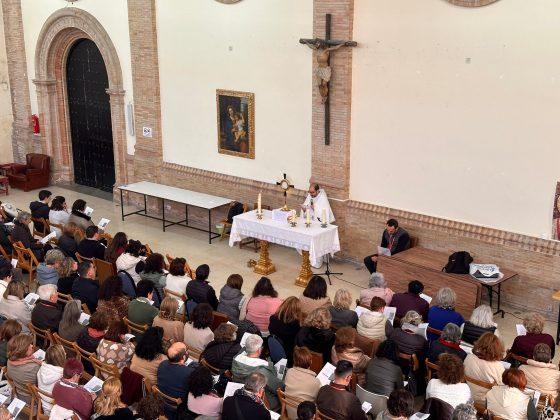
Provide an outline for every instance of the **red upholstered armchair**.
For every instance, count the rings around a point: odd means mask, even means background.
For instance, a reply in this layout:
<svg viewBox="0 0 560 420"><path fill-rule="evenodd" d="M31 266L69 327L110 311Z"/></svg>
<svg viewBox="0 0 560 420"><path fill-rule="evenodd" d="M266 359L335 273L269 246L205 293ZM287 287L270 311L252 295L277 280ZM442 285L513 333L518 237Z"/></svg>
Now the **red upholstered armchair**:
<svg viewBox="0 0 560 420"><path fill-rule="evenodd" d="M49 155L31 153L26 155L26 165L18 164L12 164L10 169L7 174L10 184L14 188L22 189L26 192L38 188L49 186L50 166L50 159Z"/></svg>

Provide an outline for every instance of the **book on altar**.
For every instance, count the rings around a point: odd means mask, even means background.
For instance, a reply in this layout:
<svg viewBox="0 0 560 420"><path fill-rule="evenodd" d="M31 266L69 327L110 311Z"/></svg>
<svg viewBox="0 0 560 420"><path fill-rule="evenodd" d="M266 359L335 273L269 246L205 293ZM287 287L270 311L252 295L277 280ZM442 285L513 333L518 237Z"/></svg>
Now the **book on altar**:
<svg viewBox="0 0 560 420"><path fill-rule="evenodd" d="M284 211L279 208L280 209L273 209L272 212L272 220L284 223L288 223L288 218L291 214L291 211Z"/></svg>

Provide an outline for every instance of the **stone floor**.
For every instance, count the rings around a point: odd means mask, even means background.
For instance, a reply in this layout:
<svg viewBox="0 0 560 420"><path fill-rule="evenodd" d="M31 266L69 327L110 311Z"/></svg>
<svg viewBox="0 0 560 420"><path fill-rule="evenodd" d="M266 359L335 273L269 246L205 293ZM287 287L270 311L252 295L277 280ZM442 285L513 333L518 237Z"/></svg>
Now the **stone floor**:
<svg viewBox="0 0 560 420"><path fill-rule="evenodd" d="M95 224L103 217L111 219L106 232L113 234L119 231L125 231L129 237L149 244L153 251L186 258L191 268L195 269L197 265L205 263L211 267L210 282L218 292L230 274L239 272L244 278L243 292L249 294L260 275L255 274L247 264L249 259L258 260L258 254L251 250L229 246L227 239L223 241L216 239L209 245L207 233L178 226L168 227L164 233L160 221L136 215L127 217L125 221L121 221L121 203L111 201L111 194L85 187L78 186L70 188L53 186L49 188L53 195L63 195L70 208L76 198L86 199L88 206L94 209L92 217ZM293 284L298 275L301 264L301 257L295 250L272 244L269 249L271 258L276 267L277 271L269 276L281 298L300 294L303 289ZM335 258L331 264L331 271L342 272L340 276L331 276L332 284L327 291L332 299L338 288L347 288L356 298L362 288L367 287L369 274L363 265L341 260ZM505 306L506 314L504 318L495 317L506 346L510 347L515 335L515 324L520 323L523 314ZM29 203L37 198L38 190L25 193L15 189L10 191L10 195L0 199L13 204L19 208L28 211ZM548 321L544 330L554 336L556 332L556 323ZM132 207L125 206L126 212L134 211ZM556 354L555 361L560 360L560 355Z"/></svg>

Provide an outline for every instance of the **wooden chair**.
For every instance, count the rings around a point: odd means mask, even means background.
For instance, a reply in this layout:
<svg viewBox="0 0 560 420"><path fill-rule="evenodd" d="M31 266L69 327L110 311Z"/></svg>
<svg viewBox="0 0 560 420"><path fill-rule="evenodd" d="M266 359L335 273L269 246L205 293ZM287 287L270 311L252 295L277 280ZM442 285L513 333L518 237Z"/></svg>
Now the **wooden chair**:
<svg viewBox="0 0 560 420"><path fill-rule="evenodd" d="M18 241L13 244L13 248L16 253L18 262L18 267L25 270L29 272L29 276L28 289L33 285L36 273L37 267L39 263L36 257L33 253L30 248L25 248L21 242Z"/></svg>
<svg viewBox="0 0 560 420"><path fill-rule="evenodd" d="M187 350L190 358L195 361L198 362L199 362L200 358L201 355L203 350L192 347L193 346L186 345Z"/></svg>
<svg viewBox="0 0 560 420"><path fill-rule="evenodd" d="M100 234L100 239L103 240L103 239L106 240L107 244L107 248L108 247L111 245L113 238L111 234L105 232Z"/></svg>
<svg viewBox="0 0 560 420"><path fill-rule="evenodd" d="M413 355L403 353L399 353L399 359L407 361L412 364L413 371L417 371L418 370L420 366L419 361L416 355L417 354L411 354Z"/></svg>
<svg viewBox="0 0 560 420"><path fill-rule="evenodd" d="M52 231L53 229L51 228L56 228L62 233L64 226L65 225L61 224L52 223L49 221L50 230Z"/></svg>
<svg viewBox="0 0 560 420"><path fill-rule="evenodd" d="M51 394L43 390L39 389L36 385L27 383L26 385L31 396L30 412L35 414L31 418L36 418L39 420L49 420L49 415L44 412L43 405L43 400L45 400L54 406L55 402Z"/></svg>
<svg viewBox="0 0 560 420"><path fill-rule="evenodd" d="M229 316L226 314L215 311L213 311L213 320L210 328L213 332L220 324L224 323L227 323L229 320Z"/></svg>
<svg viewBox="0 0 560 420"><path fill-rule="evenodd" d="M425 363L427 370L427 381L429 382L432 378L434 374L434 372L438 370L439 368L439 366L437 364L433 363L427 358L425 359Z"/></svg>
<svg viewBox="0 0 560 420"><path fill-rule="evenodd" d="M33 228L33 236L37 236L41 237L41 238L50 234L50 228L48 220L44 218L36 218L32 217L31 219L34 223ZM37 223L38 223L42 224L43 228L44 229L40 230L36 229L37 225Z"/></svg>
<svg viewBox="0 0 560 420"><path fill-rule="evenodd" d="M90 357L93 356L95 357L95 352L89 352L86 350L80 347L77 343L73 343L76 351L76 358L79 360L85 361L89 361Z"/></svg>
<svg viewBox="0 0 560 420"><path fill-rule="evenodd" d="M146 257L147 257L153 254L153 252L148 243L147 243L143 245L145 246L144 247L146 251Z"/></svg>
<svg viewBox="0 0 560 420"><path fill-rule="evenodd" d="M85 233L81 228L78 228L77 230L76 228L75 235L77 243L85 239Z"/></svg>
<svg viewBox="0 0 560 420"><path fill-rule="evenodd" d="M83 312L86 313L86 314L91 316L91 312L87 305L84 303L82 303L81 307Z"/></svg>
<svg viewBox="0 0 560 420"><path fill-rule="evenodd" d="M116 274L115 266L109 262L99 259L94 259L94 264L96 268L97 279L98 279L100 286L104 283L107 278L117 275Z"/></svg>
<svg viewBox="0 0 560 420"><path fill-rule="evenodd" d="M37 348L37 337L41 338L40 339L41 345L40 347L45 351L54 341L50 329L41 329L33 325L33 324L30 320L27 325L31 332L33 336L33 346Z"/></svg>
<svg viewBox="0 0 560 420"><path fill-rule="evenodd" d="M91 258L85 257L81 255L77 252L75 252L76 259L77 259L79 263L82 263L84 261L90 261L95 267L95 258Z"/></svg>
<svg viewBox="0 0 560 420"><path fill-rule="evenodd" d="M361 335L356 332L355 341L355 346L359 348L363 351L366 356L367 354L370 358L374 357L378 347L381 342L380 340L374 340Z"/></svg>
<svg viewBox="0 0 560 420"><path fill-rule="evenodd" d="M92 354L89 358L90 363L94 366L95 376L103 380L105 380L111 377L120 378L120 372L115 364L109 364L102 362L97 358L95 354Z"/></svg>
<svg viewBox="0 0 560 420"><path fill-rule="evenodd" d="M416 237L409 235L409 248L417 247L418 245L419 240L418 237Z"/></svg>
<svg viewBox="0 0 560 420"><path fill-rule="evenodd" d="M137 324L131 321L126 317L123 320L128 329L129 334L133 334L136 336L141 336L149 329L149 325L145 325Z"/></svg>
<svg viewBox="0 0 560 420"><path fill-rule="evenodd" d="M229 232L231 229L232 225L226 218L219 222L224 225L222 232L221 231L220 241L222 241L227 236L229 236ZM228 209L228 215L230 210L230 209L238 203L237 201L232 201L229 206ZM247 212L248 208L248 204L243 204L243 213Z"/></svg>
<svg viewBox="0 0 560 420"><path fill-rule="evenodd" d="M242 249L246 247L249 247L253 249L256 254L260 248L260 241L255 238L252 238L248 237L250 238L245 238L240 241L239 242L239 248ZM272 210L271 206L267 205L262 205L261 203L261 209ZM254 209L258 209L258 203L254 203ZM244 213L248 210L244 208Z"/></svg>
<svg viewBox="0 0 560 420"><path fill-rule="evenodd" d="M281 419L289 419L287 407L290 407L291 411L293 411L292 415L293 417L293 413L296 413L298 405L305 400L295 397L291 396L287 394L282 390L278 387L277 393L281 406L281 412L280 410Z"/></svg>
<svg viewBox="0 0 560 420"><path fill-rule="evenodd" d="M486 406L484 404L476 402L473 403L475 409L476 409L478 415L482 417L484 417L487 412Z"/></svg>
<svg viewBox="0 0 560 420"><path fill-rule="evenodd" d="M201 357L200 359L199 357L199 363L203 366L207 368L215 375L220 373L220 369L213 366L205 359Z"/></svg>
<svg viewBox="0 0 560 420"><path fill-rule="evenodd" d="M312 358L311 365L309 369L313 371L318 374L320 372L324 365L323 359L323 355L320 353L315 352L311 351Z"/></svg>
<svg viewBox="0 0 560 420"><path fill-rule="evenodd" d="M65 339L64 339L57 334L59 333L53 333L53 338L55 343L63 346L66 352L67 358L71 358L76 356L77 351L75 345L77 344L74 342L69 341Z"/></svg>
<svg viewBox="0 0 560 420"><path fill-rule="evenodd" d="M471 384L490 390L491 389L497 384L495 383L491 383L476 379L465 375L465 382L470 385Z"/></svg>
<svg viewBox="0 0 560 420"><path fill-rule="evenodd" d="M73 297L69 294L58 293L58 296L57 303L64 305L70 301L73 300Z"/></svg>
<svg viewBox="0 0 560 420"><path fill-rule="evenodd" d="M162 397L166 405L170 406L175 412L179 406L182 402L181 398L174 398L162 392L157 386L158 385L154 385L152 386L151 387L151 392Z"/></svg>
<svg viewBox="0 0 560 420"><path fill-rule="evenodd" d="M194 279L194 274L195 274L191 268L190 267L187 261L185 259L185 274L189 276L192 279ZM176 258L168 254L166 254L166 258L168 266L169 267L171 263L171 262Z"/></svg>
<svg viewBox="0 0 560 420"><path fill-rule="evenodd" d="M318 409L317 408L316 415L316 420L338 420L336 419L328 416L324 414Z"/></svg>
<svg viewBox="0 0 560 420"><path fill-rule="evenodd" d="M514 353L510 351L509 351L506 356L505 360L514 360L520 363L521 364L527 364L527 362L528 358L525 357Z"/></svg>
<svg viewBox="0 0 560 420"><path fill-rule="evenodd" d="M12 258L11 259L11 255L8 255L8 254L2 245L0 245L0 254L3 258L6 261L10 262Z"/></svg>
<svg viewBox="0 0 560 420"><path fill-rule="evenodd" d="M439 338L443 332L444 331L428 326L426 330L427 334L430 333L435 335Z"/></svg>

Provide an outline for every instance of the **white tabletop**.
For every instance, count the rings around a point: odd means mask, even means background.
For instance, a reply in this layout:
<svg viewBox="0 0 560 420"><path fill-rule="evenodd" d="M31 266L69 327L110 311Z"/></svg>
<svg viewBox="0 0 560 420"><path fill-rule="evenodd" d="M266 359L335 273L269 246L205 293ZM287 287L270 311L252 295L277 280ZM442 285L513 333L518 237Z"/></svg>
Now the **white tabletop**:
<svg viewBox="0 0 560 420"><path fill-rule="evenodd" d="M211 209L219 207L228 204L233 200L226 198L202 193L169 186L145 181L119 186L118 188L124 191L128 191L143 194L176 202L191 205L202 208Z"/></svg>
<svg viewBox="0 0 560 420"><path fill-rule="evenodd" d="M318 221L314 220L309 228L305 227L304 219L298 218L297 227L292 227L289 223L272 220L272 211L263 210L263 218L260 220L257 219L255 210L234 216L230 236L229 245L233 247L235 243L246 237L250 237L255 238L301 250L310 251L310 261L314 266L319 261L321 257L327 254L332 254L340 250L338 231L337 225L329 225L325 228L321 227Z"/></svg>

